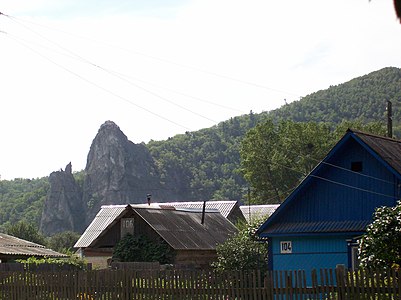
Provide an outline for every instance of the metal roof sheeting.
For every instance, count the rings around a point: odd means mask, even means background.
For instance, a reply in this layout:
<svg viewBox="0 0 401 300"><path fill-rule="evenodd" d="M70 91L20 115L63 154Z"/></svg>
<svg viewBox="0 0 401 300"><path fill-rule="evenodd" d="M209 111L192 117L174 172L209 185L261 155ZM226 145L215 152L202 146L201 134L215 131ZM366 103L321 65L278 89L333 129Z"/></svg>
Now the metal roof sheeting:
<svg viewBox="0 0 401 300"><path fill-rule="evenodd" d="M263 230L263 235L286 234L303 234L326 233L356 232L365 231L367 225L372 221L369 220L355 221L349 220L351 221L327 221L305 222L294 222L276 223L269 227L264 231Z"/></svg>
<svg viewBox="0 0 401 300"><path fill-rule="evenodd" d="M6 234L0 233L0 254L6 255L25 256L32 256L55 257L67 257L67 255L60 253L44 247L44 246L12 236Z"/></svg>
<svg viewBox="0 0 401 300"><path fill-rule="evenodd" d="M249 224L250 220L257 218L256 219L264 217L270 217L279 206L279 204L273 204L269 205L248 205L240 206L240 209L246 220Z"/></svg>
<svg viewBox="0 0 401 300"><path fill-rule="evenodd" d="M136 208L135 211L174 249L189 250L211 250L215 249L217 244L223 243L230 235L234 234L237 230L235 226L217 211L214 212L210 211L205 214L204 225L201 224L202 212L192 210L188 211L180 210L150 209Z"/></svg>
<svg viewBox="0 0 401 300"><path fill-rule="evenodd" d="M124 212L129 205L107 205L102 206L100 210L91 223L86 229L85 231L78 240L74 246L76 248L80 248L89 247L92 242L97 239L104 230L119 216Z"/></svg>

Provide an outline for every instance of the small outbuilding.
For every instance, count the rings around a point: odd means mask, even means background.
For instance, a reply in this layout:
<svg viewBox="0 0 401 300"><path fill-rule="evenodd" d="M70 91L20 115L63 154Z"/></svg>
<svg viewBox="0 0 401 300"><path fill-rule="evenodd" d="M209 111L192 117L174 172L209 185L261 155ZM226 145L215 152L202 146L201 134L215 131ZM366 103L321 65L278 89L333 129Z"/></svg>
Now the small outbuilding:
<svg viewBox="0 0 401 300"><path fill-rule="evenodd" d="M26 259L30 257L42 258L46 257L51 258L64 258L68 256L47 248L45 246L41 245L28 241L9 235L0 232L0 263L6 263L13 262L18 259Z"/></svg>
<svg viewBox="0 0 401 300"><path fill-rule="evenodd" d="M74 246L79 254L95 267L103 268L107 267L113 254L113 249L125 234L144 235L151 239L160 238L165 241L174 253L174 264L181 267L200 268L208 268L217 257L216 246L224 241L237 231L236 227L217 210L205 210L204 215L201 209L175 208L171 206L160 207L153 205L104 205L91 223Z"/></svg>
<svg viewBox="0 0 401 300"><path fill-rule="evenodd" d="M334 268L340 264L348 268L356 268L358 264L357 254L358 248L358 238L366 232L367 225L372 222L373 213L378 206L394 206L401 195L401 141L389 138L356 131L348 130L344 136L331 150L327 155L287 198L257 231L257 235L261 238L267 239L269 244L269 269L274 270L307 270L325 268Z"/></svg>

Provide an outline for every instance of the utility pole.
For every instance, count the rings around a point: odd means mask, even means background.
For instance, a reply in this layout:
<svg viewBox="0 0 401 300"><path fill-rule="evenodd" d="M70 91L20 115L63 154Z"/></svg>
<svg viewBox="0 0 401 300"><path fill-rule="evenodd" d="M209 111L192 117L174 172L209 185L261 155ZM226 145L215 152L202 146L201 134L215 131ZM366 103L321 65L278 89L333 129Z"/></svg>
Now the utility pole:
<svg viewBox="0 0 401 300"><path fill-rule="evenodd" d="M387 136L390 138L392 138L392 102L388 100L387 103Z"/></svg>

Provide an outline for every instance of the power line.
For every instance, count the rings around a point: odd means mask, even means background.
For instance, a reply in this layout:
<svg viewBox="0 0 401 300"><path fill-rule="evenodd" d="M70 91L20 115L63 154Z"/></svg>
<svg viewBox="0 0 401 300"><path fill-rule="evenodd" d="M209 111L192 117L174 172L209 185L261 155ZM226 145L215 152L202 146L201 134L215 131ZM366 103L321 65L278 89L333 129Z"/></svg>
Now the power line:
<svg viewBox="0 0 401 300"><path fill-rule="evenodd" d="M61 65L49 58L43 55L35 50L24 43L13 38L8 34L7 35L8 37L13 40L27 48L31 51L52 63L53 64L66 71L70 73L84 81L110 94L117 98L118 98L147 112L159 118L169 122L186 130L190 131L191 129L174 121L167 118L148 109L140 105L135 103L130 100L115 93L110 90L103 87L88 79L69 69Z"/></svg>
<svg viewBox="0 0 401 300"><path fill-rule="evenodd" d="M327 178L312 174L305 175L303 172L288 166L275 162L274 162L270 159L259 157L261 159L267 161L272 164L275 164L286 169L300 174L306 177L305 178L309 177L307 176L313 177L333 183L362 191L367 192L374 194L392 198L396 197L392 196L372 191L355 186L350 185L337 181ZM346 171L350 171L353 175L360 175L365 176L369 178L379 180L392 185L396 187L396 183L388 181L382 180L379 178L371 176L350 170L347 169L339 166L331 165L333 167L337 167L342 169Z"/></svg>
<svg viewBox="0 0 401 300"><path fill-rule="evenodd" d="M389 195L361 188L347 184L340 182L328 179L328 178L321 177L316 175L309 175L309 176L323 180L334 184L339 185L350 188L358 190L364 192L390 198L394 199L398 198L397 196Z"/></svg>
<svg viewBox="0 0 401 300"><path fill-rule="evenodd" d="M103 71L124 81L133 86L146 92L151 95L169 103L170 104L180 108L197 116L207 120L213 123L218 123L218 122L210 118L192 110L187 108L152 91L139 85L134 83L131 81L124 78L122 74L118 72L113 71L103 67L75 53L42 35L33 30L17 21L11 18L13 21L22 26L31 32L61 49L71 54L73 58L88 64Z"/></svg>
<svg viewBox="0 0 401 300"><path fill-rule="evenodd" d="M12 19L16 19L39 26L55 31L61 32L67 34L104 45L138 55L149 58L154 60L173 65L183 68L189 69L216 77L221 78L232 81L251 86L284 94L289 94L297 97L298 98L300 97L299 93L295 93L290 91L287 91L266 86L261 84L248 81L236 78L215 72L187 65L166 59L147 54L136 50L123 48L90 38L78 35L51 27L47 26L34 22L15 17L14 16L4 15Z"/></svg>
<svg viewBox="0 0 401 300"><path fill-rule="evenodd" d="M301 155L300 153L287 148L286 151L295 154L299 157L306 159L312 160L318 163L318 164L322 164L348 172L352 173L356 175L372 179L393 185L395 183L384 179L373 176L359 172L354 171L350 169L324 161L324 160L309 156ZM288 141L291 142L291 140L287 137L284 138Z"/></svg>

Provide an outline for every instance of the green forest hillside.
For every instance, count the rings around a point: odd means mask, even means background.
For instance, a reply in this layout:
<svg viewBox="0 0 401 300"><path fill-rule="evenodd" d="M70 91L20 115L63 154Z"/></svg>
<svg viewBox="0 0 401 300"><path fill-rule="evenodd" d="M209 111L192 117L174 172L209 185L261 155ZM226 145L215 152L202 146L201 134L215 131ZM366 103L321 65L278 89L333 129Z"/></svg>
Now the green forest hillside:
<svg viewBox="0 0 401 300"><path fill-rule="evenodd" d="M161 176L161 183L169 187L173 186L176 193L182 195L185 200L201 200L222 199L245 200L248 185L240 171L240 151L241 142L248 131L264 121L272 120L276 123L281 120L292 120L298 122L324 122L334 129L340 122L358 120L363 123L373 121L386 123L386 103L389 99L393 104L393 120L395 136L401 136L401 115L400 111L401 103L401 69L389 67L352 80L348 82L305 96L301 100L285 105L278 109L258 114L251 113L232 118L212 127L193 132L177 135L164 141L151 141L147 145L159 169ZM4 180L0 181L0 230L19 220L24 220L38 225L45 197L49 187L46 178L30 180L26 179ZM78 178L82 178L82 171L74 175Z"/></svg>
<svg viewBox="0 0 401 300"><path fill-rule="evenodd" d="M400 122L401 118L401 70L393 67L389 67L354 79L348 82L319 91L302 98L301 100L285 105L280 108L266 113L275 120L280 119L289 119L298 122L328 122L337 124L344 120L352 120L359 119L365 122L386 120L386 104L388 100L392 101L393 107L394 124L395 132L399 135L401 126Z"/></svg>

